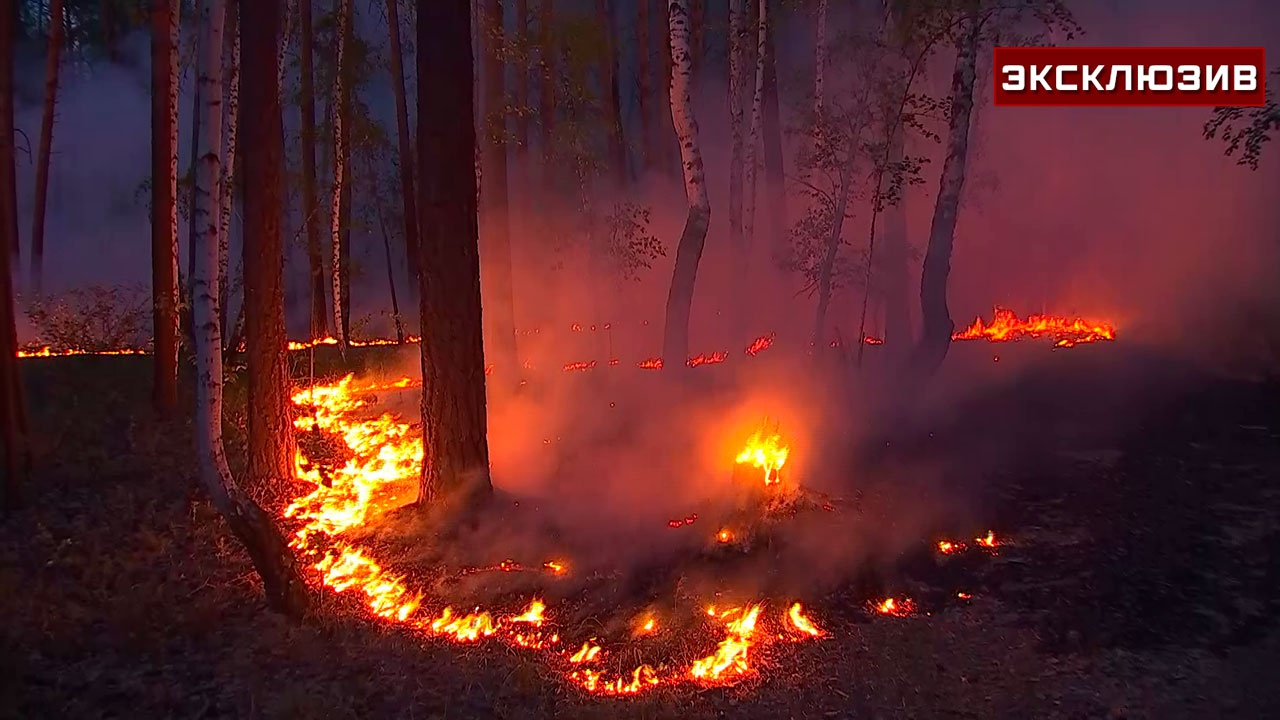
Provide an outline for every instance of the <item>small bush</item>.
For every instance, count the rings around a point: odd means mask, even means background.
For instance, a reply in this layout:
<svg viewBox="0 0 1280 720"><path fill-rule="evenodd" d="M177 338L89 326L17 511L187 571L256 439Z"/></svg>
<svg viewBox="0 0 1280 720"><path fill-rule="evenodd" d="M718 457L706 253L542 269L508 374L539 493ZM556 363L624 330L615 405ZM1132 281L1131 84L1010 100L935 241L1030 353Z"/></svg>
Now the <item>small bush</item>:
<svg viewBox="0 0 1280 720"><path fill-rule="evenodd" d="M78 351L97 352L127 349L148 349L151 343L152 318L149 292L142 286L113 286L93 285L56 294L42 296L26 303L25 312L37 334L34 346L50 348L54 352Z"/></svg>

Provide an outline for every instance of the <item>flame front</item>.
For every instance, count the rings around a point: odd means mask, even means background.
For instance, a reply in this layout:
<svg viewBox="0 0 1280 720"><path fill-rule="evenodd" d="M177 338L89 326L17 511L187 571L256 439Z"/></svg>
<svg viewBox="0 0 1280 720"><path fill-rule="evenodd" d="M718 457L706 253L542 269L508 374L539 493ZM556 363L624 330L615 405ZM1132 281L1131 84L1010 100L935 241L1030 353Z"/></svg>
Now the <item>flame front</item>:
<svg viewBox="0 0 1280 720"><path fill-rule="evenodd" d="M749 672L748 651L752 645L752 636L755 632L757 620L762 606L758 604L753 606L739 617L729 622L726 628L728 635L720 644L714 654L694 662L688 673L694 678L703 681L717 681L727 676L743 675Z"/></svg>
<svg viewBox="0 0 1280 720"><path fill-rule="evenodd" d="M1033 314L1022 320L1011 310L995 307L990 325L985 323L980 316L967 328L954 334L952 339L957 341L983 339L993 342L1015 341L1025 338L1049 337L1054 340L1055 347L1072 347L1078 344L1115 340L1115 328L1109 324L1093 322L1078 318Z"/></svg>

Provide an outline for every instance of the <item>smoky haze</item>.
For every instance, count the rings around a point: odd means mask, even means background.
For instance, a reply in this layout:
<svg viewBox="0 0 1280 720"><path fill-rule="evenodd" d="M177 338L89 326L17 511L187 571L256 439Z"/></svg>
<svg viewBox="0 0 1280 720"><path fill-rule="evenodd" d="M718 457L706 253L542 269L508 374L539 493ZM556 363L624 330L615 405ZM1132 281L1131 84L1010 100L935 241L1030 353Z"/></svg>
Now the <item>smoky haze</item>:
<svg viewBox="0 0 1280 720"><path fill-rule="evenodd" d="M490 441L496 484L537 506L557 532L523 524L480 528L489 555L496 547L535 556L569 543L580 561L605 565L700 544L714 528L667 529L667 521L735 497L733 454L766 417L777 424L794 448L788 475L837 495L849 492L854 479L838 468L875 423L871 387L843 388L814 370L805 353L815 305L795 276L771 269L746 297L734 295L727 222L728 129L721 69L711 62L700 82L696 107L713 210L690 322L691 353L730 353L694 390L674 388L634 363L660 354L664 304L686 206L680 179L655 173L622 194L597 191L591 200L603 211L628 201L651 211L648 229L667 249L634 279L618 279L599 258L547 230L580 201L568 195L551 209L513 188L512 217L516 310L521 358L548 382L513 398L491 389ZM990 52L978 88L969 173L957 230L949 296L953 316L960 327L999 304L1023 313L1040 311L1112 321L1123 339L1158 346L1193 347L1244 309L1266 302L1274 290L1280 164L1268 155L1257 172L1249 172L1200 135L1209 109L991 108ZM51 291L90 284L147 284L150 264L146 196L135 193L149 172L149 120L145 37L133 37L126 66L68 67L60 90L51 179L45 277ZM1280 7L1270 2L1102 1L1069 3L1088 34L1075 43L1095 45L1262 45L1275 50ZM802 574L839 569L908 545L962 503L937 495L935 486L947 469L920 464L882 480L897 483L897 492L879 496L878 514L894 522L820 523L796 538L797 547L814 550ZM358 229L353 235L352 312L367 321L366 335L390 336L389 301L380 234ZM784 113L807 92L812 52L810 18L793 16L777 31ZM942 158L941 145L915 138L910 151L929 155L925 180L907 194L908 239L921 252L927 239ZM19 68L18 126L33 140L38 136L42 58L30 55ZM306 327L305 253L293 236L287 265L289 325L299 333ZM862 291L851 287L833 296L828 331L855 338ZM19 159L21 236L29 236L33 167ZM950 53L942 53L924 78L924 88L943 97L950 85ZM847 253L865 247L869 217L864 200L846 226ZM363 101L386 124L392 96L381 78L364 90ZM180 103L180 166L187 166L191 98L188 71ZM777 333L775 346L755 359L742 352L754 337ZM621 363L578 374L560 372L566 362ZM768 226L762 174L756 226L760 236ZM406 304L404 264L397 260L396 281ZM800 217L801 200L792 196L787 215ZM301 224L296 197L287 228ZM867 331L880 333L879 314L873 310ZM912 264L913 321L919 270ZM417 376L417 358L404 361L404 373ZM185 265L187 230L180 222L181 256ZM297 112L288 112L286 137L292 137ZM1224 336L1218 352L1231 353L1232 338ZM538 184L512 172L511 183Z"/></svg>

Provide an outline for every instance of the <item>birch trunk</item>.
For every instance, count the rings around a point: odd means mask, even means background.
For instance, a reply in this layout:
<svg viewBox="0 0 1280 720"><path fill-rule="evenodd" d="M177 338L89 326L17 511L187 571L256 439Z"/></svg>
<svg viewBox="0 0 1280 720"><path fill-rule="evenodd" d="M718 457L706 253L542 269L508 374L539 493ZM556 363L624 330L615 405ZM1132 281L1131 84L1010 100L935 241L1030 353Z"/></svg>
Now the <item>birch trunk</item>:
<svg viewBox="0 0 1280 720"><path fill-rule="evenodd" d="M413 168L413 158L408 120L406 89L398 13L398 0L387 0L386 7L388 18L390 50L390 67L396 111L397 134L401 188L404 239L409 269L409 300L411 304L416 298L418 277L420 272L418 216ZM524 132L527 145L527 118Z"/></svg>
<svg viewBox="0 0 1280 720"><path fill-rule="evenodd" d="M691 98L693 69L690 36L689 0L670 0L668 7L670 44L672 63L670 85L671 115L680 146L685 189L689 208L684 228L677 249L674 271L666 306L663 349L664 363L674 367L682 366L689 357L689 324L697 271L704 245L711 213L698 134L698 127Z"/></svg>
<svg viewBox="0 0 1280 720"><path fill-rule="evenodd" d="M310 320L309 325L310 339L322 339L328 334L325 301L325 280L323 266L316 164L315 95L313 77L312 0L303 0L299 6L300 36L300 88L299 93L302 187L304 220L309 270Z"/></svg>
<svg viewBox="0 0 1280 720"><path fill-rule="evenodd" d="M938 369L946 356L954 329L947 302L947 285L958 209L965 178L978 46L981 26L977 16L973 14L966 19L967 24L956 58L952 84L947 151L942 170L921 277L922 336L916 348L913 365L921 373L930 374Z"/></svg>
<svg viewBox="0 0 1280 720"><path fill-rule="evenodd" d="M209 0L201 25L203 51L199 62L205 118L199 144L202 151L195 180L197 194L191 217L199 227L194 282L193 320L196 330L196 446L201 483L237 538L244 544L262 581L269 606L293 618L301 618L310 602L294 558L282 535L266 513L239 488L230 472L222 440L222 394L223 380L219 285L222 268L218 255L220 196L223 175L218 149L221 143L222 101L222 35L225 14L219 0Z"/></svg>
<svg viewBox="0 0 1280 720"><path fill-rule="evenodd" d="M827 51L827 34L828 0L819 0L817 12L815 39L814 109L815 116L820 115L825 107L825 71Z"/></svg>
<svg viewBox="0 0 1280 720"><path fill-rule="evenodd" d="M177 228L176 186L177 164L177 51L177 14L171 0L153 0L151 11L151 50L152 196L151 200L152 284L154 331L154 368L153 402L158 412L167 416L176 409L176 394L178 343Z"/></svg>
<svg viewBox="0 0 1280 720"><path fill-rule="evenodd" d="M351 0L338 0L336 45L332 118L334 151L333 158L333 179L330 207L331 285L334 332L341 347L345 349L348 339L344 333L342 267L343 256L342 247L342 201L346 155L344 123L342 104L338 99L343 98L345 77L344 56L347 36L346 29L350 16Z"/></svg>
<svg viewBox="0 0 1280 720"><path fill-rule="evenodd" d="M224 68L224 80L227 86L227 103L225 117L225 135L223 172L219 214L218 255L221 270L219 274L220 322L224 328L227 321L227 306L229 302L229 279L230 273L228 263L231 219L235 194L235 167L238 137L239 96L241 43L239 29L239 0L226 0L226 43L229 47Z"/></svg>
<svg viewBox="0 0 1280 720"><path fill-rule="evenodd" d="M199 143L201 119L203 112L203 104L201 96L201 86L198 74L198 63L203 53L199 43L203 41L203 33L198 30L195 45L195 53L196 61L193 65L193 90L191 94L191 138L189 154L190 160L190 188L188 200L188 250L187 265L188 283L185 288L187 305L180 313L180 324L185 324L188 334L193 332L190 314L190 305L193 298L190 277L194 270L195 256L196 225L191 216L194 211L196 198L195 175L199 159ZM203 16L203 0L194 0L194 8L198 23ZM182 286L181 271L179 271L179 285ZM190 335L190 339L194 342L194 335ZM179 46L175 44L175 53Z"/></svg>
<svg viewBox="0 0 1280 720"><path fill-rule="evenodd" d="M42 293L44 244L48 183L50 170L51 150L64 25L63 18L63 0L52 0L49 7L50 24L47 42L46 78L39 151L34 192L34 202L32 236L31 280L34 293L38 298Z"/></svg>

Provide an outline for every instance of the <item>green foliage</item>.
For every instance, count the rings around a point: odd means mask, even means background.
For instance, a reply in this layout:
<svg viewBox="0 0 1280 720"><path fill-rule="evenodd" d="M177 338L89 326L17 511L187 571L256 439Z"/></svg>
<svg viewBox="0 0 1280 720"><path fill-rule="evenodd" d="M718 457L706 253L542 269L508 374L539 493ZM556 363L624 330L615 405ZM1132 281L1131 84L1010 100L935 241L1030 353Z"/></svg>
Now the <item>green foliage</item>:
<svg viewBox="0 0 1280 720"><path fill-rule="evenodd" d="M1264 144L1270 141L1272 131L1280 128L1280 108L1270 87L1266 92L1266 102L1264 106L1251 108L1235 107L1218 107L1213 110L1212 117L1204 124L1203 133L1205 139L1212 140L1220 138L1225 144L1225 156L1237 158L1237 164L1257 170ZM1280 67L1269 74L1280 77Z"/></svg>
<svg viewBox="0 0 1280 720"><path fill-rule="evenodd" d="M642 271L651 269L653 261L666 256L666 249L662 241L650 232L650 209L630 202L619 202L614 205L604 218L604 228L605 254L619 276L626 280L638 280Z"/></svg>
<svg viewBox="0 0 1280 720"><path fill-rule="evenodd" d="M34 298L26 304L25 312L36 331L35 347L48 347L55 352L76 350L93 352L117 350L124 348L141 349L151 342L151 301L148 289L139 285L117 286L94 285L61 293Z"/></svg>

